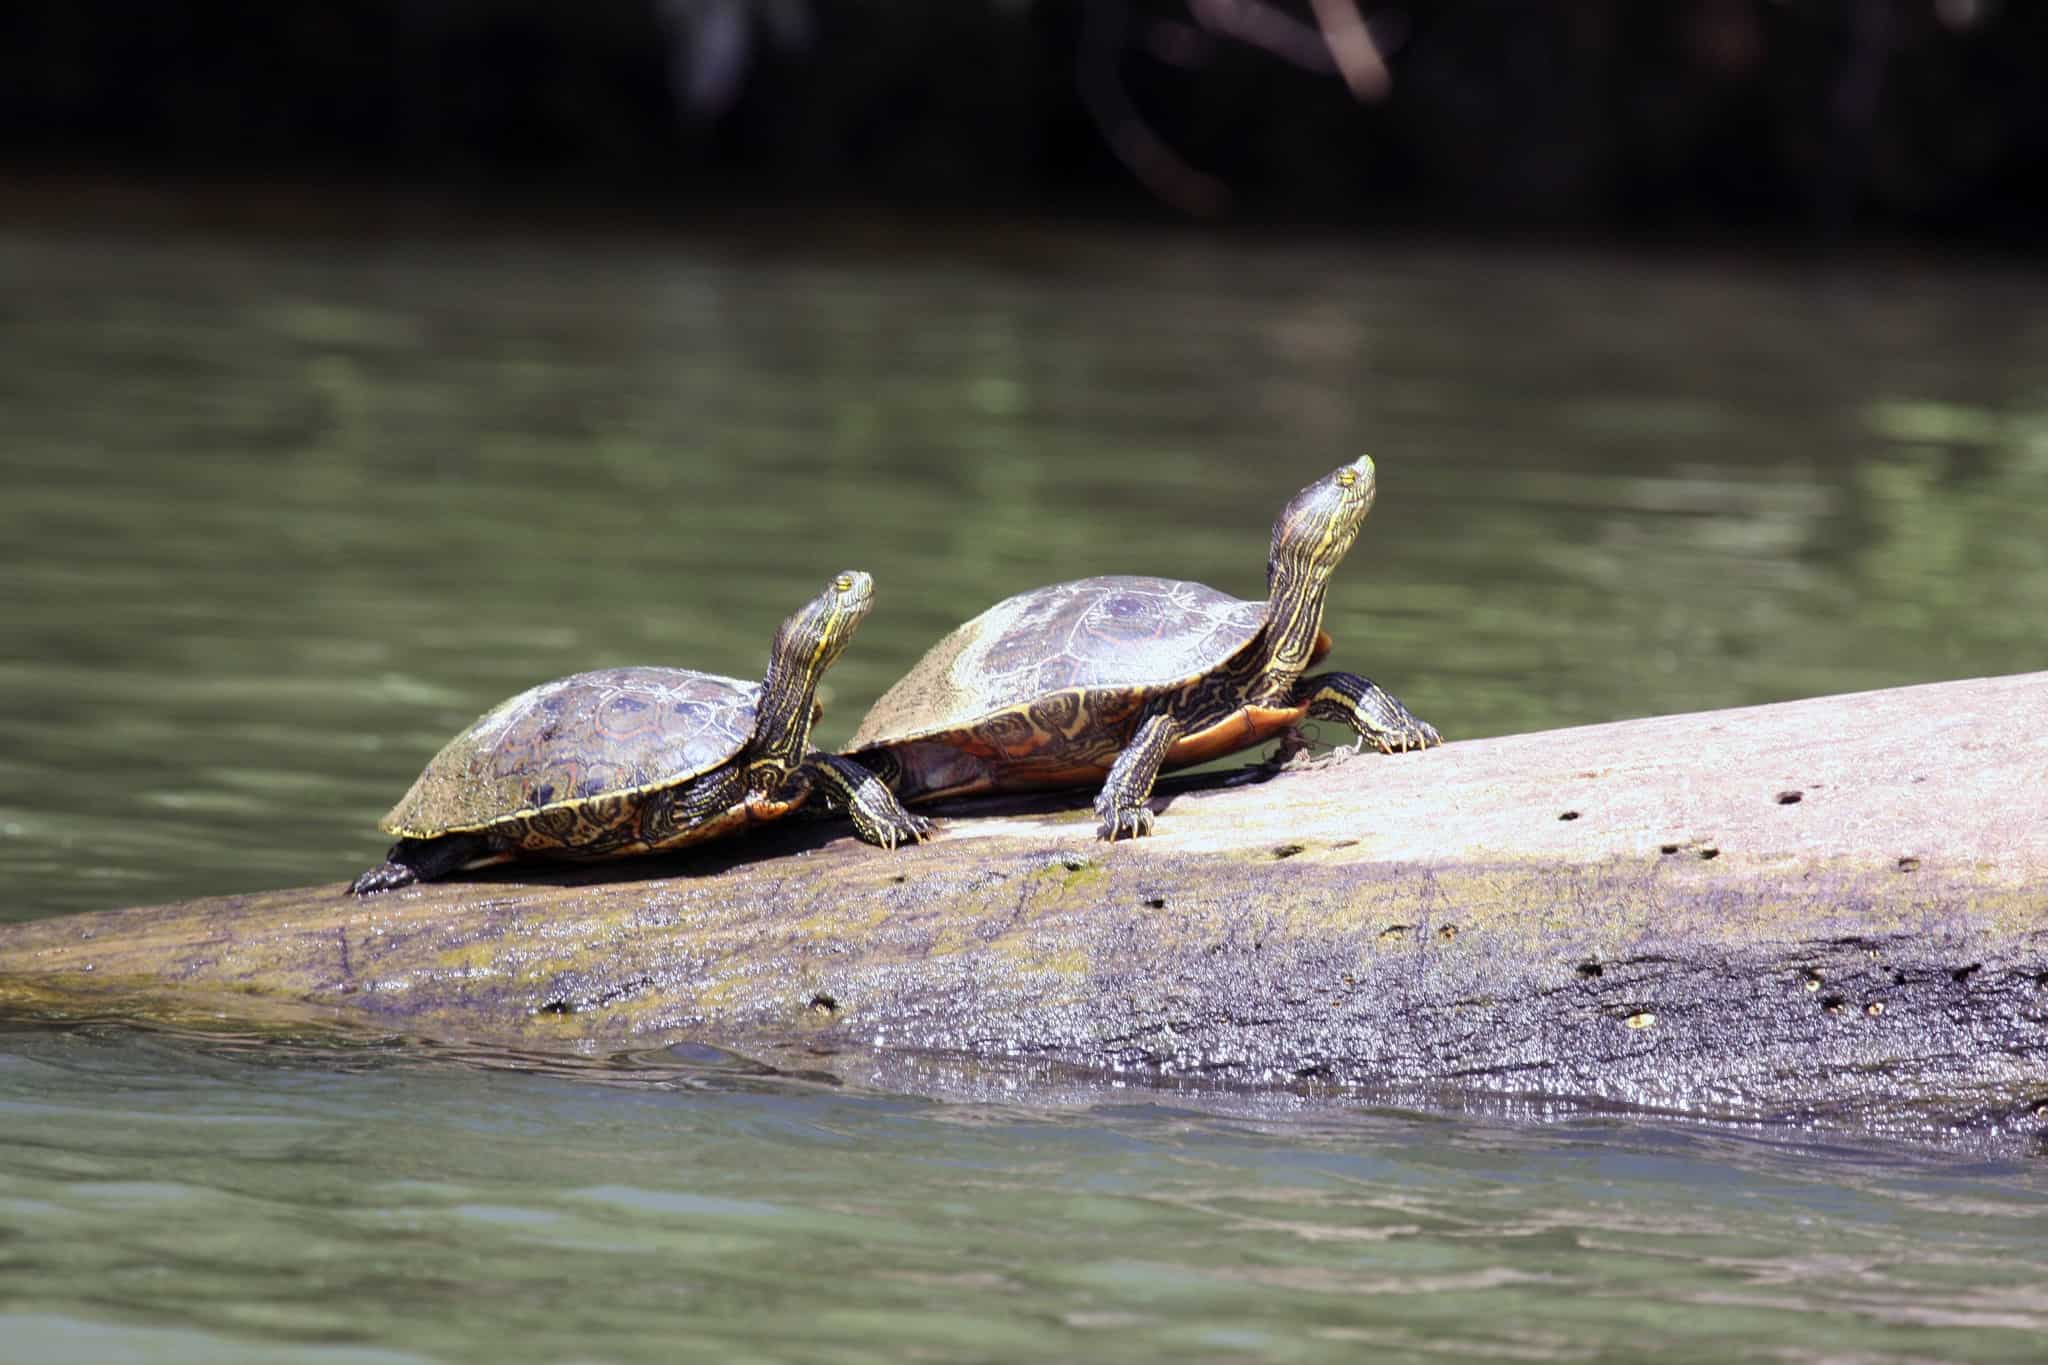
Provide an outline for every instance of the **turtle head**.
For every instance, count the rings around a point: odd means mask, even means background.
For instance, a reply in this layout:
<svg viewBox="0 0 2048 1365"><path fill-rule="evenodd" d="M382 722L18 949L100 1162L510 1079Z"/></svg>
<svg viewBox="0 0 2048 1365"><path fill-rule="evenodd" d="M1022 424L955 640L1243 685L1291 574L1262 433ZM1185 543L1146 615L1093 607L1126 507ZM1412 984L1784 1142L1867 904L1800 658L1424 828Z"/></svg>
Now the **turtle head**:
<svg viewBox="0 0 2048 1365"><path fill-rule="evenodd" d="M824 672L837 660L873 606L873 579L864 572L849 570L833 576L818 595L783 622L776 635L756 717L749 780L762 787L775 787L797 767L808 748L809 734L821 712L815 693Z"/></svg>
<svg viewBox="0 0 2048 1365"><path fill-rule="evenodd" d="M1300 491L1283 510L1274 527L1269 555L1268 590L1279 587L1283 579L1301 583L1318 583L1325 580L1351 546L1376 497L1376 470L1371 456L1362 455Z"/></svg>
<svg viewBox="0 0 2048 1365"><path fill-rule="evenodd" d="M849 569L834 576L819 595L787 619L779 629L773 647L772 666L811 675L813 680L838 658L872 608L874 600L873 580L867 573Z"/></svg>

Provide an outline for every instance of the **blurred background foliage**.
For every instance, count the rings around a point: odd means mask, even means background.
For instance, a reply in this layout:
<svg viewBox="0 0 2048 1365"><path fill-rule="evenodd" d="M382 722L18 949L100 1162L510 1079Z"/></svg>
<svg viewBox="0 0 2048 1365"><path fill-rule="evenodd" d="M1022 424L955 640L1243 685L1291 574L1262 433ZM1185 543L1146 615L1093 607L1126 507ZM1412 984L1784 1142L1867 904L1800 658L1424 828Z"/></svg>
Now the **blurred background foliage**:
<svg viewBox="0 0 2048 1365"><path fill-rule="evenodd" d="M0 167L19 183L142 176L296 183L349 179L460 198L547 190L575 209L624 203L668 214L757 213L764 197L782 203L1118 216L1192 216L1350 227L1956 237L2026 245L2048 224L2048 6L2028 0L694 0L281 0L134 5L95 0L13 0L0 11Z"/></svg>

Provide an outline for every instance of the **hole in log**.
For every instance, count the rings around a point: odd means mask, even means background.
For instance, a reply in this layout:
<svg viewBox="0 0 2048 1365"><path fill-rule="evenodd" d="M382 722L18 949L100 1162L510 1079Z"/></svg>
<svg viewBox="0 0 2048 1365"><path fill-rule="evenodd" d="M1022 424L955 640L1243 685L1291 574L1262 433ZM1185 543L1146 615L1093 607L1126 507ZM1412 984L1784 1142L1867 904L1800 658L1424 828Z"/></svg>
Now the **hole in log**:
<svg viewBox="0 0 2048 1365"><path fill-rule="evenodd" d="M808 1008L815 1012L823 1014L830 1014L836 1011L838 1007L836 999L830 994L821 992L813 996L808 1003Z"/></svg>
<svg viewBox="0 0 2048 1365"><path fill-rule="evenodd" d="M1707 846L1698 850L1698 856L1703 860L1711 860L1718 857L1720 853L1719 847Z"/></svg>
<svg viewBox="0 0 2048 1365"><path fill-rule="evenodd" d="M1921 861L1917 856L1902 856L1897 861L1897 869L1902 872L1912 872L1919 868Z"/></svg>
<svg viewBox="0 0 2048 1365"><path fill-rule="evenodd" d="M1867 1016L1875 1018L1882 1015L1886 1009L1883 1001L1873 1000L1866 1004L1864 1011Z"/></svg>
<svg viewBox="0 0 2048 1365"><path fill-rule="evenodd" d="M1655 1025L1656 1017L1653 1012L1645 1010L1633 1013L1626 1018L1624 1022L1630 1030L1645 1030Z"/></svg>
<svg viewBox="0 0 2048 1365"><path fill-rule="evenodd" d="M907 874L900 873L893 876L890 880L895 884L902 884L906 883L908 879Z"/></svg>
<svg viewBox="0 0 2048 1365"><path fill-rule="evenodd" d="M1809 992L1817 992L1822 984L1822 977L1818 972L1809 970L1802 977L1803 987Z"/></svg>
<svg viewBox="0 0 2048 1365"><path fill-rule="evenodd" d="M1440 940L1448 942L1456 938L1459 932L1456 924L1446 924L1437 931L1437 936Z"/></svg>
<svg viewBox="0 0 2048 1365"><path fill-rule="evenodd" d="M1273 850L1272 855L1275 860L1283 860L1297 855L1306 851L1306 846L1298 843L1290 843L1278 846Z"/></svg>
<svg viewBox="0 0 2048 1365"><path fill-rule="evenodd" d="M1577 973L1580 977L1590 979L1599 979L1603 974L1603 968L1599 963L1590 961L1580 964L1577 968Z"/></svg>
<svg viewBox="0 0 2048 1365"><path fill-rule="evenodd" d="M1951 980L1957 983L1963 983L1980 970L1981 964L1973 963L1956 969L1951 972Z"/></svg>
<svg viewBox="0 0 2048 1365"><path fill-rule="evenodd" d="M1836 995L1831 995L1824 998L1820 1003L1823 1010L1830 1014L1839 1014L1846 1003L1843 997Z"/></svg>
<svg viewBox="0 0 2048 1365"><path fill-rule="evenodd" d="M540 1012L545 1014L566 1015L575 1013L575 1007L571 1002L561 999L556 999L548 1002L540 1007Z"/></svg>
<svg viewBox="0 0 2048 1365"><path fill-rule="evenodd" d="M1784 805L1799 804L1803 798L1803 791L1792 789L1779 792L1775 799L1777 804Z"/></svg>
<svg viewBox="0 0 2048 1365"><path fill-rule="evenodd" d="M1304 1079L1327 1078L1331 1073L1331 1068L1325 1063L1313 1063L1297 1068L1293 1074L1298 1079Z"/></svg>
<svg viewBox="0 0 2048 1365"><path fill-rule="evenodd" d="M1667 843L1660 846L1660 853L1667 856L1677 854L1680 850L1680 845L1673 843Z"/></svg>
<svg viewBox="0 0 2048 1365"><path fill-rule="evenodd" d="M1390 939L1395 940L1404 938L1410 926L1403 924L1393 924L1382 930L1379 937L1384 940Z"/></svg>
<svg viewBox="0 0 2048 1365"><path fill-rule="evenodd" d="M1162 896L1154 896L1146 899L1144 903L1147 907L1156 910L1162 910L1166 908L1166 898Z"/></svg>
<svg viewBox="0 0 2048 1365"><path fill-rule="evenodd" d="M1573 810L1568 810L1559 814L1558 821L1574 821L1580 818L1580 812Z"/></svg>

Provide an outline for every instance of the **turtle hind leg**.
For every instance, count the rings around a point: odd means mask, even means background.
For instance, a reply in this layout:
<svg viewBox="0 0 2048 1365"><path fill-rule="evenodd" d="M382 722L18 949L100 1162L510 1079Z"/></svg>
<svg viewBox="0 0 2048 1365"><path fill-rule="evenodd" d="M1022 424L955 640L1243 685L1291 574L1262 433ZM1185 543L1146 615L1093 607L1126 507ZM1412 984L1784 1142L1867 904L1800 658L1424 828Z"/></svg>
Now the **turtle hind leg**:
<svg viewBox="0 0 2048 1365"><path fill-rule="evenodd" d="M504 860L510 855L484 834L464 833L425 839L401 838L387 853L384 861L361 874L347 888L350 895L363 896L394 889L418 882L437 879L467 868Z"/></svg>
<svg viewBox="0 0 2048 1365"><path fill-rule="evenodd" d="M871 844L888 849L927 839L934 828L931 820L906 810L887 784L861 764L836 755L816 751L806 761L817 782L833 802L845 808L860 838Z"/></svg>
<svg viewBox="0 0 2048 1365"><path fill-rule="evenodd" d="M1155 819L1147 803L1167 752L1184 727L1167 711L1158 711L1142 721L1117 758L1092 806L1101 820L1097 837L1112 842L1125 835L1135 838L1150 834Z"/></svg>
<svg viewBox="0 0 2048 1365"><path fill-rule="evenodd" d="M1367 678L1351 673L1333 672L1304 677L1296 685L1293 700L1315 718L1342 721L1359 735L1359 748L1370 742L1386 753L1441 745L1442 739L1436 728L1412 714L1403 703Z"/></svg>

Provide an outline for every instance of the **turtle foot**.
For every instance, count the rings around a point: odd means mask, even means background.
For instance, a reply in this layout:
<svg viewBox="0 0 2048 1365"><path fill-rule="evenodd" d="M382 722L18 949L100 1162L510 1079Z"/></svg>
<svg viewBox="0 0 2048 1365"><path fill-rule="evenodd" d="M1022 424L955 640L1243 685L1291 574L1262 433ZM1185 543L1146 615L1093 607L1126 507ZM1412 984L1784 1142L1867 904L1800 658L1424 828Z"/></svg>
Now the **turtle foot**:
<svg viewBox="0 0 2048 1365"><path fill-rule="evenodd" d="M818 774L825 780L834 799L843 804L854 825L857 835L867 843L889 850L927 840L936 828L931 820L908 811L882 779L849 760L834 755L815 755L812 760Z"/></svg>
<svg viewBox="0 0 2048 1365"><path fill-rule="evenodd" d="M349 893L360 897L446 876L458 871L502 860L509 854L495 847L491 839L481 834L461 833L422 839L403 838L390 847L383 862L360 875L349 887Z"/></svg>
<svg viewBox="0 0 2048 1365"><path fill-rule="evenodd" d="M410 885L418 881L418 875L415 870L405 865L387 860L359 875L348 887L348 894L355 896L365 896Z"/></svg>
<svg viewBox="0 0 2048 1365"><path fill-rule="evenodd" d="M1356 752L1371 746L1386 754L1418 750L1443 744L1442 737L1435 727L1415 716L1403 703L1367 678L1342 672L1318 675L1301 680L1295 695L1298 703L1306 703L1310 716L1346 723L1357 735Z"/></svg>
<svg viewBox="0 0 2048 1365"><path fill-rule="evenodd" d="M1353 747L1353 752L1360 752L1371 746L1384 754L1418 751L1442 744L1441 735L1425 722L1417 721L1414 730L1379 732L1361 734Z"/></svg>
<svg viewBox="0 0 2048 1365"><path fill-rule="evenodd" d="M1396 745L1398 750L1419 750L1443 745L1442 737L1435 727L1426 722L1411 716L1412 726Z"/></svg>
<svg viewBox="0 0 2048 1365"><path fill-rule="evenodd" d="M934 822L929 818L899 810L897 819L875 821L874 837L869 841L891 851L900 846L925 842L935 830Z"/></svg>

